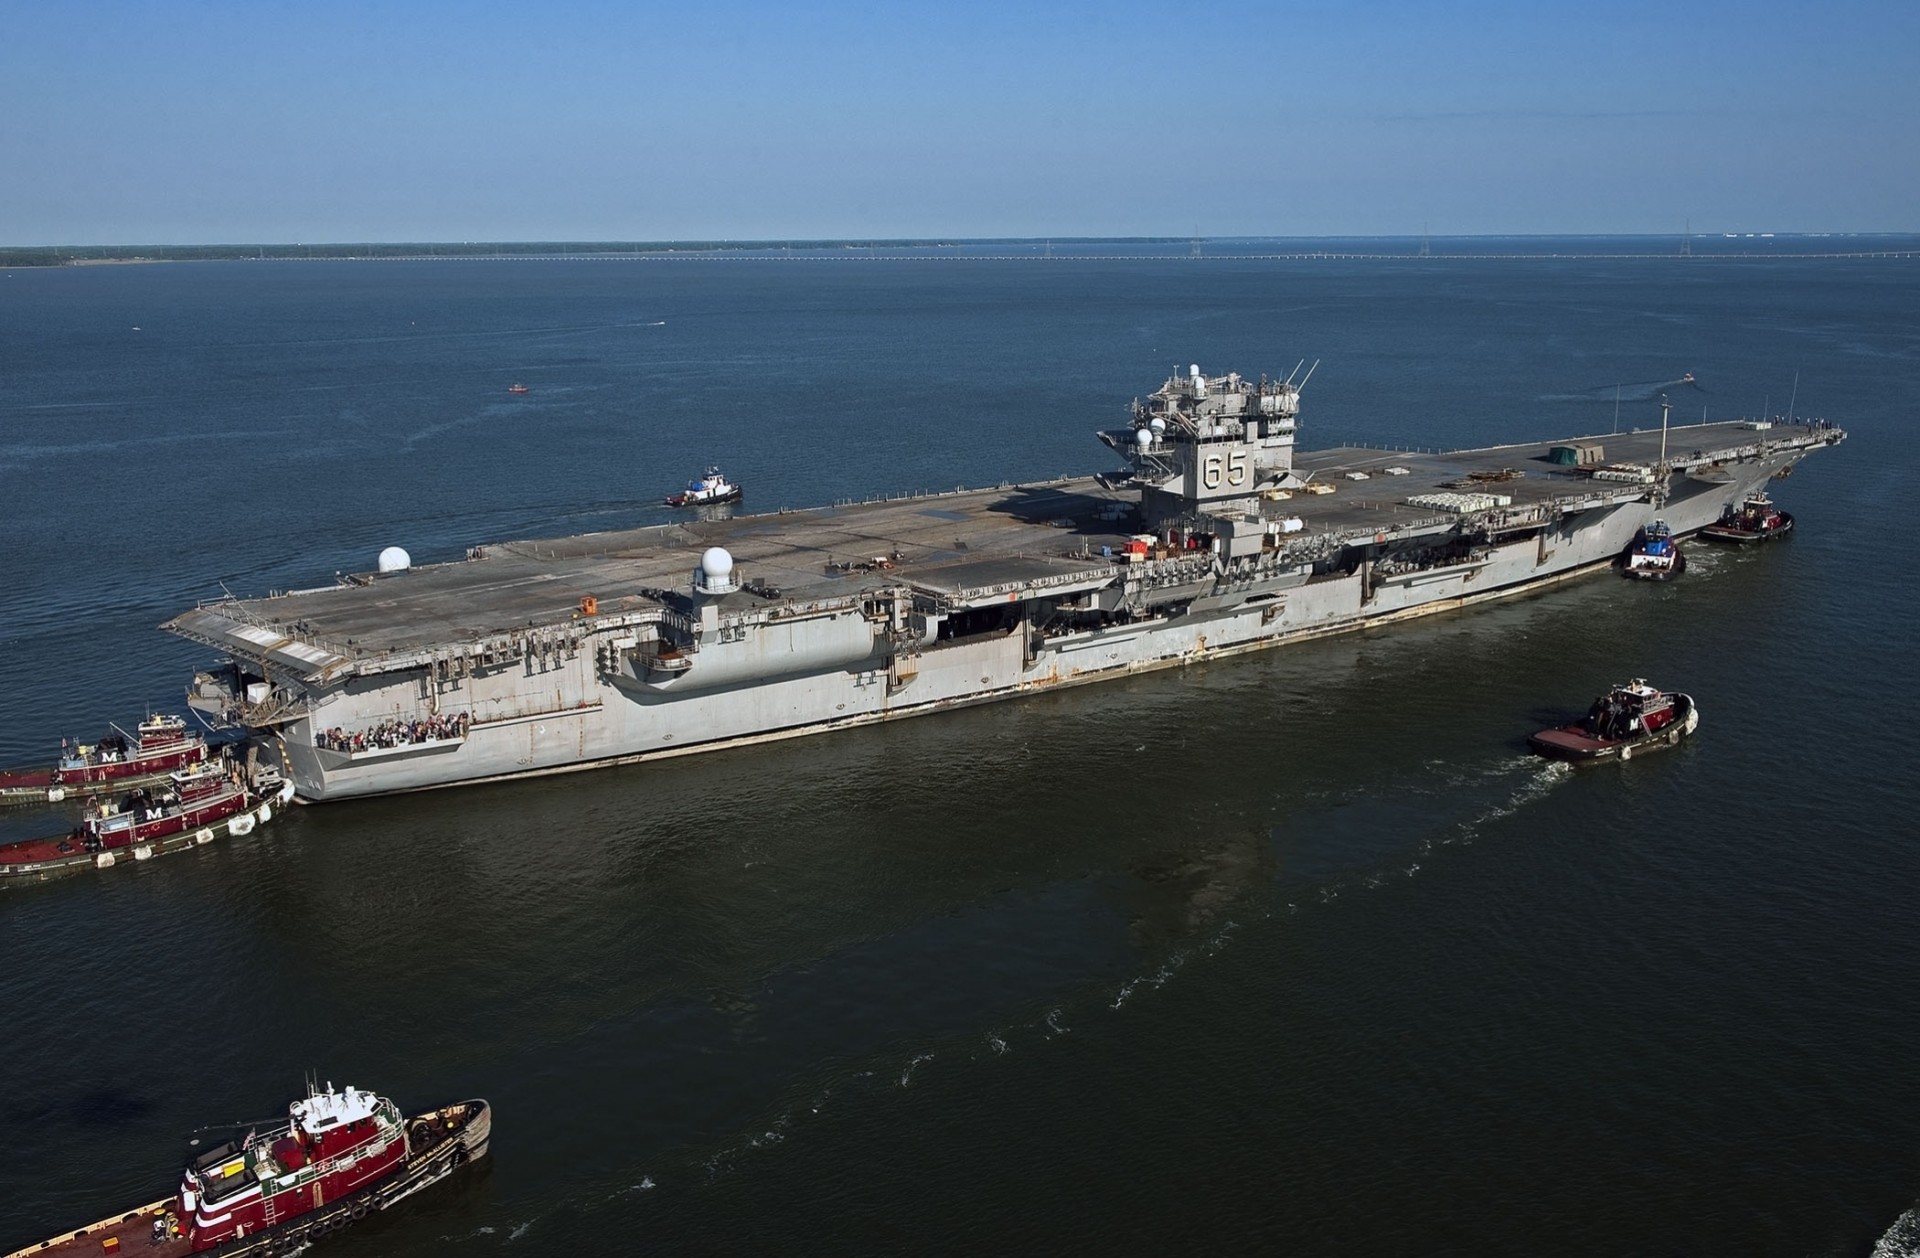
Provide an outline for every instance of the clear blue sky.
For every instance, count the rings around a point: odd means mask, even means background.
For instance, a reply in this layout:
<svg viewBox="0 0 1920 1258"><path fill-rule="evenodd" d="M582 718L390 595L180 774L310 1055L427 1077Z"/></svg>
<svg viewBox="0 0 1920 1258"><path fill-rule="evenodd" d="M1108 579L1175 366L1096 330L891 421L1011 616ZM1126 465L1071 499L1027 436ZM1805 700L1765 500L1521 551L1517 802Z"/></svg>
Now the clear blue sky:
<svg viewBox="0 0 1920 1258"><path fill-rule="evenodd" d="M1564 3L1231 3L1188 7L1161 2L717 3L233 3L0 0L0 244L950 236L1419 234L1636 232L1873 231L1920 230L1920 0Z"/></svg>

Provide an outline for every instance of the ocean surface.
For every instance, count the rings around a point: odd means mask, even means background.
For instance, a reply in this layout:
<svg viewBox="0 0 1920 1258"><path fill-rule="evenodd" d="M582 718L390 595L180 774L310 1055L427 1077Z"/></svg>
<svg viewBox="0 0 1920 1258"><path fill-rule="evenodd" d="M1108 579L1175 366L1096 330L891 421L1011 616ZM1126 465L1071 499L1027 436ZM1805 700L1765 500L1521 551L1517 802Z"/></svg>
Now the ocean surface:
<svg viewBox="0 0 1920 1258"><path fill-rule="evenodd" d="M1778 240L1687 259L1634 257L1633 241L1494 242L1486 250L1568 257L1239 260L1172 250L991 258L950 251L622 259L199 263L0 270L0 764L45 762L57 741L171 709L206 652L155 627L196 600L326 584L398 544L427 564L481 543L665 520L658 499L712 462L746 485L750 510L1103 470L1112 458L1091 437L1178 366L1279 375L1318 361L1303 398L1303 445L1473 446L1658 425L1662 393L1680 422L1782 413L1828 417L1851 435L1772 488L1799 523L1791 540L1744 554L1692 545L1686 579L1652 589L1608 578L1404 626L897 724L644 766L291 811L250 838L0 895L0 1252L170 1192L191 1129L281 1113L307 1074L378 1090L410 1110L478 1094L497 1107L490 1164L320 1246L351 1255L653 1253L1920 1254L1920 725L1913 720L1920 589L1903 514L1920 461L1920 259L1796 257ZM1524 735L1631 674L1696 696L1702 733L1675 753L1577 773L1528 758ZM6 812L0 837L65 828L65 814Z"/></svg>

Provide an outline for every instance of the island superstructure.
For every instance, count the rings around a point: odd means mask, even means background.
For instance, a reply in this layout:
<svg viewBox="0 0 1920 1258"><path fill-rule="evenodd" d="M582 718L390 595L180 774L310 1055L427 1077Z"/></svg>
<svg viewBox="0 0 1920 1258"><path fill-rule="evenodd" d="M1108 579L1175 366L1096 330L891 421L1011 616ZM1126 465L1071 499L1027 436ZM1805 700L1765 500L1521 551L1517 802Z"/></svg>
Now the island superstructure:
<svg viewBox="0 0 1920 1258"><path fill-rule="evenodd" d="M1099 476L475 547L465 560L348 578L328 588L202 604L163 627L227 654L225 663L194 678L188 702L215 721L250 729L276 751L302 799L320 801L615 764L855 726L1282 644L1511 595L1612 562L1657 515L1679 536L1704 527L1809 454L1845 439L1829 424L1729 421L1556 442L1437 453L1295 448L1302 381L1209 377L1193 365L1134 407L1128 425L1098 434L1127 467Z"/></svg>

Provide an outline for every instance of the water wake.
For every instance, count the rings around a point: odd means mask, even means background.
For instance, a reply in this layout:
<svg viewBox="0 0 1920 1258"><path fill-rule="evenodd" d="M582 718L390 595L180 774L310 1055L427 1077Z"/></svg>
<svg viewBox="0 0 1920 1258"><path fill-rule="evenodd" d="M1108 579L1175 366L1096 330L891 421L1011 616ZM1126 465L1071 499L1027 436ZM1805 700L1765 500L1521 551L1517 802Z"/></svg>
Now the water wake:
<svg viewBox="0 0 1920 1258"><path fill-rule="evenodd" d="M1876 1242L1872 1251L1872 1258L1920 1258L1920 1205L1915 1205L1902 1214Z"/></svg>
<svg viewBox="0 0 1920 1258"><path fill-rule="evenodd" d="M1530 771L1526 777L1505 800L1460 823L1456 833L1456 842L1468 842L1487 824L1512 815L1528 805L1546 797L1555 787L1571 779L1573 769L1565 762L1540 760L1528 756L1525 761Z"/></svg>
<svg viewBox="0 0 1920 1258"><path fill-rule="evenodd" d="M1153 972L1134 977L1120 986L1108 1008L1114 1011L1120 1011L1135 992L1143 987L1150 990L1160 989L1194 958L1212 956L1222 950L1238 927L1238 922L1229 920L1212 936L1194 947L1176 950Z"/></svg>
<svg viewBox="0 0 1920 1258"><path fill-rule="evenodd" d="M1687 374L1677 379L1602 385L1572 393L1543 395L1538 399L1543 402L1582 403L1612 403L1617 397L1621 404L1655 402L1663 395L1686 389L1702 393L1707 392Z"/></svg>
<svg viewBox="0 0 1920 1258"><path fill-rule="evenodd" d="M894 1089L914 1088L921 1066L940 1057L979 1067L1010 1055L1015 1047L1056 1041L1080 1029L1097 1037L1102 1027L1101 1006L1108 1015L1122 1014L1228 947L1248 923L1298 912L1302 904L1282 902L1272 907L1244 904L1239 918L1220 921L1215 929L1174 948L1144 970L1105 990L1086 991L1037 1006L1026 1020L983 1027L979 1039L951 1051L952 1043L909 1047L892 1067L875 1061L867 1067L835 1075L830 1086L816 1085L811 1101L796 1099L758 1130L738 1135L697 1162L710 1181L748 1170L755 1155L773 1155L776 1148L804 1134L808 1120L823 1113L829 1096L867 1084L867 1109ZM1470 841L1489 825L1542 799L1571 776L1567 766L1526 756L1503 756L1482 764L1432 763L1421 781L1403 787L1415 796L1444 798L1465 791L1478 798L1451 817L1435 817L1412 855L1403 852L1372 868L1304 889L1298 899L1308 904L1333 905L1344 892L1373 890L1391 879L1416 875L1437 848ZM651 1177L604 1194L595 1204L604 1205L655 1186ZM1920 1244L1911 1249L1884 1251L1920 1258ZM1345 800L1327 801L1337 809Z"/></svg>
<svg viewBox="0 0 1920 1258"><path fill-rule="evenodd" d="M1557 786L1572 779L1572 767L1560 762L1546 761L1530 755L1513 755L1479 766L1434 761L1426 765L1433 783L1402 783L1399 789L1409 796L1447 799L1464 790L1495 798L1464 816L1449 820L1443 813L1424 822L1410 850L1375 854L1367 866L1307 882L1279 905L1278 911L1293 915L1304 906L1331 905L1347 892L1373 891L1418 874L1431 854L1446 847L1470 845L1487 826L1515 814L1547 796ZM1372 791L1326 798L1329 814L1361 798L1378 798Z"/></svg>

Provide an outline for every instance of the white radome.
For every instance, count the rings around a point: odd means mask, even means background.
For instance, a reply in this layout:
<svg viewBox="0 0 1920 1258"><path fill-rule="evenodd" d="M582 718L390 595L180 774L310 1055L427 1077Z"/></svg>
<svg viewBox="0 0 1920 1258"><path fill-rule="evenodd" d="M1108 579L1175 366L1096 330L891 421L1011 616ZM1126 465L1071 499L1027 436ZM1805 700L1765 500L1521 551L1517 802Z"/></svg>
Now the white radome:
<svg viewBox="0 0 1920 1258"><path fill-rule="evenodd" d="M389 546L380 552L377 563L379 573L393 573L407 570L411 565L410 555L405 549L397 546Z"/></svg>
<svg viewBox="0 0 1920 1258"><path fill-rule="evenodd" d="M1152 444L1155 439L1155 434L1147 428L1136 429L1134 439L1137 446L1144 449Z"/></svg>
<svg viewBox="0 0 1920 1258"><path fill-rule="evenodd" d="M734 566L734 559L726 549L716 546L708 549L702 554L701 565L702 572L711 580L721 580L730 576Z"/></svg>

